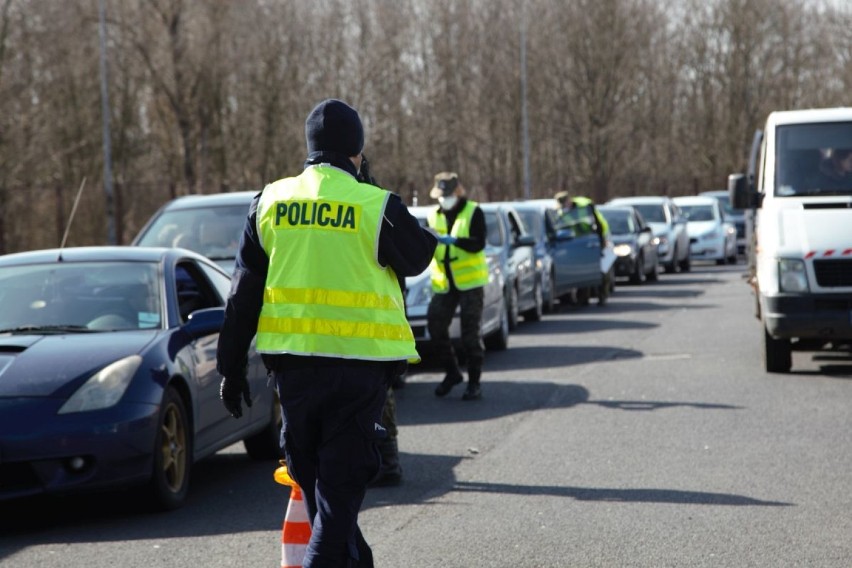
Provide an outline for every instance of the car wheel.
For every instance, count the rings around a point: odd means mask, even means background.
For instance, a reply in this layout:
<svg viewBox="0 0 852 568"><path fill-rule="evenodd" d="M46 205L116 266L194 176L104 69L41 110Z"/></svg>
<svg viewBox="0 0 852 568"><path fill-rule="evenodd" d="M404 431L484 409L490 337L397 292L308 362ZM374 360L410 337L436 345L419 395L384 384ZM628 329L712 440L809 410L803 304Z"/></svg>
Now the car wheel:
<svg viewBox="0 0 852 568"><path fill-rule="evenodd" d="M630 282L633 284L641 284L645 277L645 270L643 258L641 254L637 256L634 266L634 270L630 277Z"/></svg>
<svg viewBox="0 0 852 568"><path fill-rule="evenodd" d="M658 281L658 272L659 268L658 261L655 261L652 267L648 272L646 276L646 280L649 281L654 282Z"/></svg>
<svg viewBox="0 0 852 568"><path fill-rule="evenodd" d="M591 295L591 289L587 287L577 288L576 297L576 301L577 305L582 306L588 306Z"/></svg>
<svg viewBox="0 0 852 568"><path fill-rule="evenodd" d="M688 251L687 254L683 260L679 262L679 267L682 272L689 272L691 269L691 261Z"/></svg>
<svg viewBox="0 0 852 568"><path fill-rule="evenodd" d="M280 459L284 457L280 444L281 429L283 424L280 405L277 396L274 396L271 413L271 419L268 425L261 431L242 440L249 458L260 461L267 460Z"/></svg>
<svg viewBox="0 0 852 568"><path fill-rule="evenodd" d="M664 269L666 273L670 273L675 274L678 270L679 265L678 260L678 251L676 247L673 252L671 262L664 265Z"/></svg>
<svg viewBox="0 0 852 568"><path fill-rule="evenodd" d="M494 332L483 338L483 342L487 350L498 351L507 350L509 337L509 316L507 308L504 301L500 316L500 325Z"/></svg>
<svg viewBox="0 0 852 568"><path fill-rule="evenodd" d="M549 284L548 289L543 298L543 309L545 313L552 313L555 309L556 296L555 283L555 278L552 272L548 277Z"/></svg>
<svg viewBox="0 0 852 568"><path fill-rule="evenodd" d="M192 461L192 437L187 412L182 398L174 387L170 386L165 389L158 420L158 429L155 438L152 476L148 486L153 506L162 510L175 510L184 504L188 490Z"/></svg>
<svg viewBox="0 0 852 568"><path fill-rule="evenodd" d="M525 321L540 321L543 313L543 297L540 282L537 281L534 287L533 294L534 302L534 306L525 312L524 313L524 317Z"/></svg>
<svg viewBox="0 0 852 568"><path fill-rule="evenodd" d="M790 339L776 339L772 337L764 327L764 359L765 371L773 373L785 373L789 372L792 366L792 349Z"/></svg>
<svg viewBox="0 0 852 568"><path fill-rule="evenodd" d="M508 322L510 331L517 328L519 322L518 293L514 285L511 285L507 297L507 309L509 316Z"/></svg>

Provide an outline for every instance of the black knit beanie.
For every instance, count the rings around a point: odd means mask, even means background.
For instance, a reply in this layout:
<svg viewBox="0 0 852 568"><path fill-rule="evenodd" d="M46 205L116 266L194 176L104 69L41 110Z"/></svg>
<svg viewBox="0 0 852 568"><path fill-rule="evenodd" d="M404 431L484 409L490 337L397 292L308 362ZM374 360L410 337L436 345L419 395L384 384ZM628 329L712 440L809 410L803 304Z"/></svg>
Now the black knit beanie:
<svg viewBox="0 0 852 568"><path fill-rule="evenodd" d="M334 152L350 157L359 155L363 149L364 139L363 127L358 112L342 101L334 99L328 99L318 104L307 117L305 125L305 134L308 153L321 152Z"/></svg>

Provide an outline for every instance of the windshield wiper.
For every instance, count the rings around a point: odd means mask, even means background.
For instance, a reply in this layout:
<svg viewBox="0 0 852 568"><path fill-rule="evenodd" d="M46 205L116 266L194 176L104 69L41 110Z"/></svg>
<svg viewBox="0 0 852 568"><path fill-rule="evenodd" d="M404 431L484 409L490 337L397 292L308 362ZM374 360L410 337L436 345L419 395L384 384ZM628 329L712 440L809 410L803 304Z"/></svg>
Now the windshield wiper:
<svg viewBox="0 0 852 568"><path fill-rule="evenodd" d="M19 326L14 328L0 329L0 333L24 334L33 332L38 333L69 333L92 332L96 331L82 325L73 325L69 324L33 325L29 325Z"/></svg>

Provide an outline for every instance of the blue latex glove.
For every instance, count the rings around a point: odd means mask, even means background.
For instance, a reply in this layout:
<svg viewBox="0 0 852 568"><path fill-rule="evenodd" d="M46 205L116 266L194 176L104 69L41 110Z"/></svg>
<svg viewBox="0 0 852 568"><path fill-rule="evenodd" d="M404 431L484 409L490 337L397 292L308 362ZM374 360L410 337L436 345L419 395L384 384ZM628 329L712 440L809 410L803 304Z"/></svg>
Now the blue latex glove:
<svg viewBox="0 0 852 568"><path fill-rule="evenodd" d="M457 240L456 237L449 235L441 235L439 236L438 237L438 241L442 244L446 245L450 245L455 244L456 240Z"/></svg>

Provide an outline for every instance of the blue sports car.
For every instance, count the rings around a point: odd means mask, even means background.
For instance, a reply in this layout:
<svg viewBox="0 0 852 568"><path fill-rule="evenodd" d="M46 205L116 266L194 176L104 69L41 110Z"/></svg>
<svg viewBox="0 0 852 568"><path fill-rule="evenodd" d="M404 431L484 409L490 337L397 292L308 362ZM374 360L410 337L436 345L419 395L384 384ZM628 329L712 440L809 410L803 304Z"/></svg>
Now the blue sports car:
<svg viewBox="0 0 852 568"><path fill-rule="evenodd" d="M215 368L217 340L230 283L228 274L203 256L181 248L85 247L9 254L0 258L0 501L33 495L89 491L144 486L157 509L180 508L186 497L193 463L242 439L249 455L257 460L279 458L280 411L274 390L267 386L265 368L253 350L247 366L253 404L239 421L229 416L218 397L220 378Z"/></svg>

